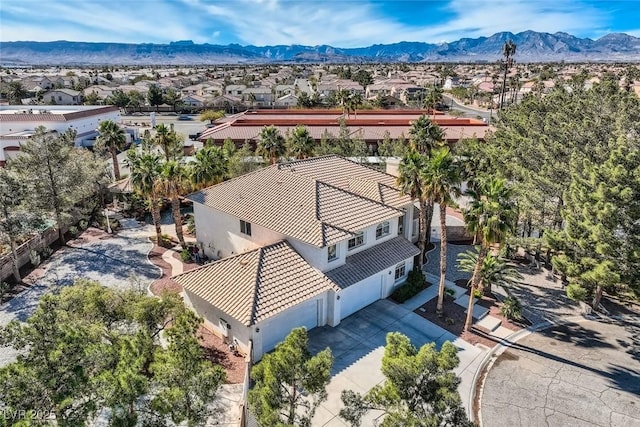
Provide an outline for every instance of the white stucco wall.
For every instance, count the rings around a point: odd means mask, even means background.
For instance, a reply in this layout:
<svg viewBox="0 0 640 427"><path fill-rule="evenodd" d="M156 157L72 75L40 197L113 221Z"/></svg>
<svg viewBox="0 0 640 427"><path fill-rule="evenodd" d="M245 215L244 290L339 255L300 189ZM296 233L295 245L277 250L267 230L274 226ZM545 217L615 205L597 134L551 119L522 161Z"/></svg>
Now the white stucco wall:
<svg viewBox="0 0 640 427"><path fill-rule="evenodd" d="M218 259L241 253L283 240L285 236L260 226L254 223L251 224L251 236L240 233L240 219L199 203L193 203L194 211L197 241L201 243L207 256Z"/></svg>
<svg viewBox="0 0 640 427"><path fill-rule="evenodd" d="M317 326L322 326L328 324L329 317L333 317L333 312L329 313L329 309L333 306L327 302L328 299L333 299L334 295L333 291L326 291L319 295L292 307L255 325L253 329L253 357L255 361L260 360L264 354L270 351L290 333L292 329L303 326L307 326L308 330L310 325L305 325L305 320L312 316L316 312L316 322ZM259 328L260 332L256 332ZM271 343L264 342L271 341Z"/></svg>
<svg viewBox="0 0 640 427"><path fill-rule="evenodd" d="M378 273L352 285L339 292L340 300L339 299L341 319L351 314L380 299L388 298L392 294L394 290L405 282L409 272L413 269L413 258L405 259L405 276L395 281L395 265ZM356 306L358 308L354 311L347 308Z"/></svg>
<svg viewBox="0 0 640 427"><path fill-rule="evenodd" d="M94 131L98 128L100 122L104 120L110 120L119 123L120 119L120 115L119 111L113 111L111 112L98 114L93 116L65 121L50 121L45 120L41 121L25 120L8 121L0 123L0 160L5 160L5 148L10 147L20 147L20 141L15 139L10 139L2 138L3 135L26 131L33 131L39 126L43 126L49 130L64 133L67 129L72 128L76 130L79 135ZM80 146L83 136L76 139L76 146ZM73 107L67 107L67 110L72 111ZM24 110L28 110L27 105Z"/></svg>
<svg viewBox="0 0 640 427"><path fill-rule="evenodd" d="M218 336L222 337L222 332L219 326L219 322L222 317L231 327L228 332L228 342L233 342L233 337L240 343L241 349L245 354L248 350L248 345L253 333L253 328L244 325L238 321L189 291L185 290L184 295L184 301L187 306L193 309L196 313L204 318L207 326L215 332Z"/></svg>

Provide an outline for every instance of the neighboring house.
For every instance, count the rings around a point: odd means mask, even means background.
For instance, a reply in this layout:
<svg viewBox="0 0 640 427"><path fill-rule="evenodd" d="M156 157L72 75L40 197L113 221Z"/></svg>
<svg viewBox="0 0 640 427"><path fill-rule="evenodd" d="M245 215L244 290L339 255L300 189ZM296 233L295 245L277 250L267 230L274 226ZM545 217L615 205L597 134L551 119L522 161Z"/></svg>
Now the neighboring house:
<svg viewBox="0 0 640 427"><path fill-rule="evenodd" d="M243 91L247 88L245 85L229 85L225 87L225 94L241 98L242 96Z"/></svg>
<svg viewBox="0 0 640 427"><path fill-rule="evenodd" d="M70 89L56 89L45 93L43 96L43 103L47 104L62 105L82 105L82 92L77 91Z"/></svg>
<svg viewBox="0 0 640 427"><path fill-rule="evenodd" d="M209 98L207 98L206 102L207 108L221 109L229 113L235 113L246 110L246 108L242 102L241 98L229 95L222 95Z"/></svg>
<svg viewBox="0 0 640 427"><path fill-rule="evenodd" d="M293 94L290 93L279 98L275 101L275 107L278 108L289 108L296 107L298 104L298 97Z"/></svg>
<svg viewBox="0 0 640 427"><path fill-rule="evenodd" d="M206 93L204 91L208 86L208 85L204 83L200 83L198 84L192 85L182 88L180 91L183 96L194 95L202 96Z"/></svg>
<svg viewBox="0 0 640 427"><path fill-rule="evenodd" d="M258 87L254 88L248 88L242 91L242 96L243 102L247 105L253 107L271 107L273 103L274 99L274 95L269 87Z"/></svg>
<svg viewBox="0 0 640 427"><path fill-rule="evenodd" d="M28 91L46 90L51 89L55 86L53 84L46 76L38 76L34 77L30 77L23 80L23 87Z"/></svg>
<svg viewBox="0 0 640 427"><path fill-rule="evenodd" d="M275 95L276 97L280 98L286 95L291 94L295 94L296 89L295 85L276 85L274 89Z"/></svg>
<svg viewBox="0 0 640 427"><path fill-rule="evenodd" d="M119 108L114 106L79 106L75 107L61 106L35 106L31 107L7 106L0 106L0 167L4 166L7 159L18 155L21 144L33 136L38 126L43 126L50 131L60 134L69 129L73 129L77 132L75 146L91 146L98 134L97 129L101 121L108 120L119 122L120 118Z"/></svg>
<svg viewBox="0 0 640 427"><path fill-rule="evenodd" d="M393 86L384 82L379 83L375 83L370 85L366 87L366 96L369 100L369 98L374 98L377 96L382 96L391 95L392 90Z"/></svg>
<svg viewBox="0 0 640 427"><path fill-rule="evenodd" d="M207 99L203 96L195 95L188 95L182 97L181 100L183 104L191 107L198 108L202 108L205 104Z"/></svg>
<svg viewBox="0 0 640 427"><path fill-rule="evenodd" d="M393 96L401 100L403 103L408 104L414 101L424 101L426 94L426 88L411 84L407 84L393 89Z"/></svg>
<svg viewBox="0 0 640 427"><path fill-rule="evenodd" d="M189 196L193 203L198 242L208 256L219 260L173 278L184 287L185 301L204 317L209 326L230 342L237 341L246 351L251 341L254 361L271 350L295 327L335 326L343 319L379 299L388 297L405 279L419 250L409 240L416 225L413 201L395 188L395 177L374 170L338 156L326 156L276 165L213 186Z"/></svg>

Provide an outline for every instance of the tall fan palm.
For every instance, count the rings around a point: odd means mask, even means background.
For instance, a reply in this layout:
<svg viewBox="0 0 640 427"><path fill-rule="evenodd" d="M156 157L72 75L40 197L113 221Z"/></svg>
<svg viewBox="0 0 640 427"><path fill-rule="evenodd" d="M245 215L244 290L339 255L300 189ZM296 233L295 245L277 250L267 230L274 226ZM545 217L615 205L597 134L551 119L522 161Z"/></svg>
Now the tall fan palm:
<svg viewBox="0 0 640 427"><path fill-rule="evenodd" d="M459 196L460 192L461 176L460 172L449 149L445 147L433 151L422 172L422 178L425 196L439 205L441 235L440 256L440 277L438 299L436 310L438 314L442 314L444 297L447 257L447 242L446 211L447 207L455 205L454 197Z"/></svg>
<svg viewBox="0 0 640 427"><path fill-rule="evenodd" d="M162 169L158 180L156 181L157 191L164 196L170 199L171 203L176 233L182 248L186 248L183 233L182 220L180 208L180 197L189 190L189 176L184 165L174 160L170 160L162 165Z"/></svg>
<svg viewBox="0 0 640 427"><path fill-rule="evenodd" d="M500 104L499 108L502 109L504 104L506 91L506 87L507 75L508 71L513 64L513 56L516 52L516 45L512 40L507 40L504 44L502 48L502 54L504 57L504 67L503 81L500 99Z"/></svg>
<svg viewBox="0 0 640 427"><path fill-rule="evenodd" d="M511 266L503 259L490 253L488 253L483 262L480 272L480 285L486 289L491 289L493 285L502 287L508 294L510 287L518 283L523 277L515 268ZM474 251L466 251L458 255L457 261L459 270L473 274L477 263L479 253L477 249Z"/></svg>
<svg viewBox="0 0 640 427"><path fill-rule="evenodd" d="M279 158L285 154L286 150L284 137L280 133L278 129L274 126L266 126L260 131L256 152L263 157L271 159L271 164L275 164Z"/></svg>
<svg viewBox="0 0 640 427"><path fill-rule="evenodd" d="M155 145L161 149L165 159L167 162L173 159L180 157L182 148L182 143L178 135L172 127L168 127L163 124L159 124L156 128L156 133L153 140Z"/></svg>
<svg viewBox="0 0 640 427"><path fill-rule="evenodd" d="M212 145L208 145L196 152L195 156L195 160L190 166L191 181L196 188L200 189L222 182L229 173L229 159L223 148Z"/></svg>
<svg viewBox="0 0 640 427"><path fill-rule="evenodd" d="M467 228L471 234L480 238L481 242L477 260L470 283L470 294L464 330L468 330L471 325L475 291L481 285L481 271L483 263L492 245L503 243L512 231L516 220L516 209L512 199L512 191L506 185L504 180L494 178L479 185L480 192L472 191L466 192L471 198L470 207L464 211L464 217Z"/></svg>
<svg viewBox="0 0 640 427"><path fill-rule="evenodd" d="M288 149L288 155L289 155L298 159L305 159L314 155L315 144L314 140L309 133L308 129L302 125L297 125L288 137L287 141Z"/></svg>
<svg viewBox="0 0 640 427"><path fill-rule="evenodd" d="M353 111L354 113L355 118L357 119L357 110L362 104L362 96L358 93L351 93L348 98L347 101L347 114L348 116L350 111Z"/></svg>
<svg viewBox="0 0 640 427"><path fill-rule="evenodd" d="M348 116L348 103L350 95L349 91L345 89L338 89L335 93L335 97L337 104L341 107L342 111L343 114L347 113Z"/></svg>
<svg viewBox="0 0 640 427"><path fill-rule="evenodd" d="M444 145L444 134L439 126L424 115L421 115L417 120L413 122L409 130L410 138L410 142L419 153L428 155L433 149L440 147Z"/></svg>
<svg viewBox="0 0 640 427"><path fill-rule="evenodd" d="M145 198L153 219L158 245L162 240L160 211L161 199L161 194L158 190L158 181L160 177L162 169L162 163L159 154L147 152L139 153L133 150L129 150L126 162L131 171L130 179L134 190Z"/></svg>
<svg viewBox="0 0 640 427"><path fill-rule="evenodd" d="M409 131L410 135L410 145L426 159L431 155L432 150L444 146L444 135L441 129L437 124L433 122L425 115L421 115L417 120L413 122ZM424 229L421 225L421 239L424 243L425 251L427 246L431 241L431 224L433 215L434 203L432 199L426 198L424 207L421 207L421 212L424 210L426 216L424 219Z"/></svg>
<svg viewBox="0 0 640 427"><path fill-rule="evenodd" d="M423 265L427 242L427 230L430 226L427 221L432 217L433 202L429 200L424 190L423 181L423 170L426 160L425 156L412 149L402 160L399 166L399 175L397 179L397 184L403 194L408 195L413 199L417 199L420 205L419 222L419 241L418 245L421 251L418 266L421 270ZM429 206L431 206L431 210L429 213Z"/></svg>
<svg viewBox="0 0 640 427"><path fill-rule="evenodd" d="M436 107L438 103L442 102L443 96L442 89L438 86L433 86L428 92L425 101L425 106L429 108L434 118L436 114Z"/></svg>
<svg viewBox="0 0 640 427"><path fill-rule="evenodd" d="M114 121L106 120L100 123L98 130L100 134L96 141L97 149L106 149L110 153L112 160L114 177L116 181L120 179L120 174L119 163L117 157L117 152L124 149L126 142L125 132Z"/></svg>

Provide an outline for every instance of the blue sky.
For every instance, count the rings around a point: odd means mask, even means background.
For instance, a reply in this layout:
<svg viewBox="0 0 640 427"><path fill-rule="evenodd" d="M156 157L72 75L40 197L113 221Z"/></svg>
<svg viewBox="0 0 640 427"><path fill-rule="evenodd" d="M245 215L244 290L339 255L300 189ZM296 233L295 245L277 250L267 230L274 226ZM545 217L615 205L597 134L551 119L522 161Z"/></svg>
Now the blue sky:
<svg viewBox="0 0 640 427"><path fill-rule="evenodd" d="M518 32L528 30L551 32L563 31L581 37L597 38L610 32L625 32L640 38L640 1L534 0L435 0L428 1L271 0L2 0L0 4L0 41L28 40L37 41L67 40L83 41L164 43L179 40L192 40L197 43L257 45L290 44L318 45L327 44L338 47L355 47L403 41L421 41L434 43L457 40L462 37L488 36L500 31Z"/></svg>

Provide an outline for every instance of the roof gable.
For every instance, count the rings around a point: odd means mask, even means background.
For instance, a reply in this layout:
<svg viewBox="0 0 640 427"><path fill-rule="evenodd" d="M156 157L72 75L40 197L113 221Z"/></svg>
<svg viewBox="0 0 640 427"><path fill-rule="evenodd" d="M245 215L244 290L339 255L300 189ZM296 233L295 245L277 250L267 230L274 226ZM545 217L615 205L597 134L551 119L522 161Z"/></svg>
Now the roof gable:
<svg viewBox="0 0 640 427"><path fill-rule="evenodd" d="M349 237L354 233L375 223L401 215L399 208L409 203L411 199L401 195L398 189L370 180L375 177L386 182L395 182L393 177L356 164L338 156L315 158L312 169L307 168L309 161L299 161L273 166L250 173L208 188L188 196L194 201L293 238L318 247L329 245ZM366 181L364 187L379 186L378 197L367 189L349 188L354 171L359 171L363 177L352 178ZM346 166L353 168L351 175L340 170Z"/></svg>
<svg viewBox="0 0 640 427"><path fill-rule="evenodd" d="M174 280L186 289L240 322L246 326L254 325L308 299L328 290L339 290L338 286L320 272L307 263L285 240L239 255L229 257L173 277Z"/></svg>

